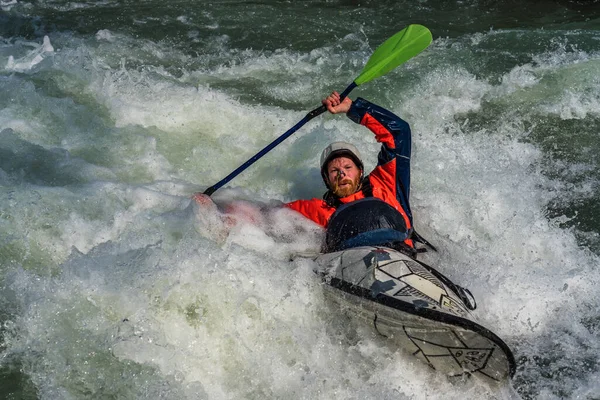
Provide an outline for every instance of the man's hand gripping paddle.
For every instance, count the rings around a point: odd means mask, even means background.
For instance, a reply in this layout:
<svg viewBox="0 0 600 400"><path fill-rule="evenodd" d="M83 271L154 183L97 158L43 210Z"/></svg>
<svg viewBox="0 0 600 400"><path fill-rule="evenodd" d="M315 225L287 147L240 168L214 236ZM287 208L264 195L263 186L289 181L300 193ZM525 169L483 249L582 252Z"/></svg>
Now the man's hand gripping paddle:
<svg viewBox="0 0 600 400"><path fill-rule="evenodd" d="M384 75L418 54L428 47L432 40L431 32L425 26L413 24L395 34L378 47L368 61L359 76L340 94L340 102L356 87L362 84ZM203 194L210 196L218 189L227 183L299 129L310 120L326 111L327 107L323 105L311 111L299 122L219 182L205 190Z"/></svg>

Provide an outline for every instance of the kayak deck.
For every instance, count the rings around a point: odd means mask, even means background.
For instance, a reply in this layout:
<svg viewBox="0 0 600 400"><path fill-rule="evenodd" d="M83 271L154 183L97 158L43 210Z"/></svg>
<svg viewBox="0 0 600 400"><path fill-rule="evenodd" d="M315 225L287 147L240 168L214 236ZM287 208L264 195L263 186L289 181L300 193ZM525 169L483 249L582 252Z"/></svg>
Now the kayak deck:
<svg viewBox="0 0 600 400"><path fill-rule="evenodd" d="M326 283L326 294L341 306L363 320L372 322L379 333L397 342L399 346L437 370L451 376L467 374L477 376L489 382L502 382L515 373L515 360L510 348L495 334L477 323L464 302L451 288L452 283L446 278L438 279L439 272L432 273L432 268L392 249L372 247L358 247L334 253L323 254L316 259L319 268L316 272L320 274Z"/></svg>

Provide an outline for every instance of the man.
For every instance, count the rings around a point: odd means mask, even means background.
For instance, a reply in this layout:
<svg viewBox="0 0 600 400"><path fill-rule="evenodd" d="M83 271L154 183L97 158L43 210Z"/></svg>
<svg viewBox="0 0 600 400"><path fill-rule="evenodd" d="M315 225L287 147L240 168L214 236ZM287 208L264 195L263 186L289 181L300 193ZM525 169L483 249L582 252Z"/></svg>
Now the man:
<svg viewBox="0 0 600 400"><path fill-rule="evenodd" d="M413 240L424 243L436 249L414 231L409 201L411 141L411 132L408 123L389 111L360 98L353 102L349 97L341 101L338 92L333 92L322 102L332 114L344 113L355 122L365 126L375 134L375 139L382 144L377 166L369 175L364 176L364 167L359 150L351 144L343 142L334 142L325 148L320 159L321 175L328 190L322 199L297 200L284 205L300 213L323 227L327 230L323 251L330 252L363 245L378 245L396 248L412 256L417 256ZM198 193L193 197L200 205L211 201L209 197Z"/></svg>
<svg viewBox="0 0 600 400"><path fill-rule="evenodd" d="M355 122L365 126L373 132L377 141L382 143L377 166L368 176L364 176L364 168L358 148L348 143L335 142L326 147L321 156L321 174L328 190L322 199L298 200L285 205L328 229L324 251L334 251L362 245L386 245L407 250L414 255L416 251L413 242L413 238L427 243L415 233L412 227L412 217L409 202L411 141L411 132L408 123L389 111L360 98L354 102L346 97L342 102L338 93L334 92L322 102L332 114L344 113Z"/></svg>

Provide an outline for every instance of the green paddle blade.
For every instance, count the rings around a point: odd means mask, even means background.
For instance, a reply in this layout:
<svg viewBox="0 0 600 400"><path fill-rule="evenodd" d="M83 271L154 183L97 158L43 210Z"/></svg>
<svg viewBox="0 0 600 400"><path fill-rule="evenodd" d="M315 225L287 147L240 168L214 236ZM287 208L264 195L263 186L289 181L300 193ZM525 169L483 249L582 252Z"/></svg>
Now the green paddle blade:
<svg viewBox="0 0 600 400"><path fill-rule="evenodd" d="M432 40L432 34L427 28L421 25L414 24L409 26L392 36L379 46L370 58L359 76L354 82L358 85L365 83L383 75L412 58L428 47Z"/></svg>

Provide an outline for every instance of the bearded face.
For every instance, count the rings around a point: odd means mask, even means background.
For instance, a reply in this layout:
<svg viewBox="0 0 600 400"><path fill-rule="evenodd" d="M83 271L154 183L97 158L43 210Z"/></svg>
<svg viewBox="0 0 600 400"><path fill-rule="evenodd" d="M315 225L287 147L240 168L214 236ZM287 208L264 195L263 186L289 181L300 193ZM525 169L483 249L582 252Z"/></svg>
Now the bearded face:
<svg viewBox="0 0 600 400"><path fill-rule="evenodd" d="M345 197L354 193L359 189L360 181L362 177L362 172L354 162L353 160L347 157L339 157L330 161L327 168L327 172L329 187L334 194L339 197Z"/></svg>
<svg viewBox="0 0 600 400"><path fill-rule="evenodd" d="M348 196L356 192L358 188L359 182L358 178L354 180L348 179L339 179L331 183L331 189L334 194L340 198Z"/></svg>

